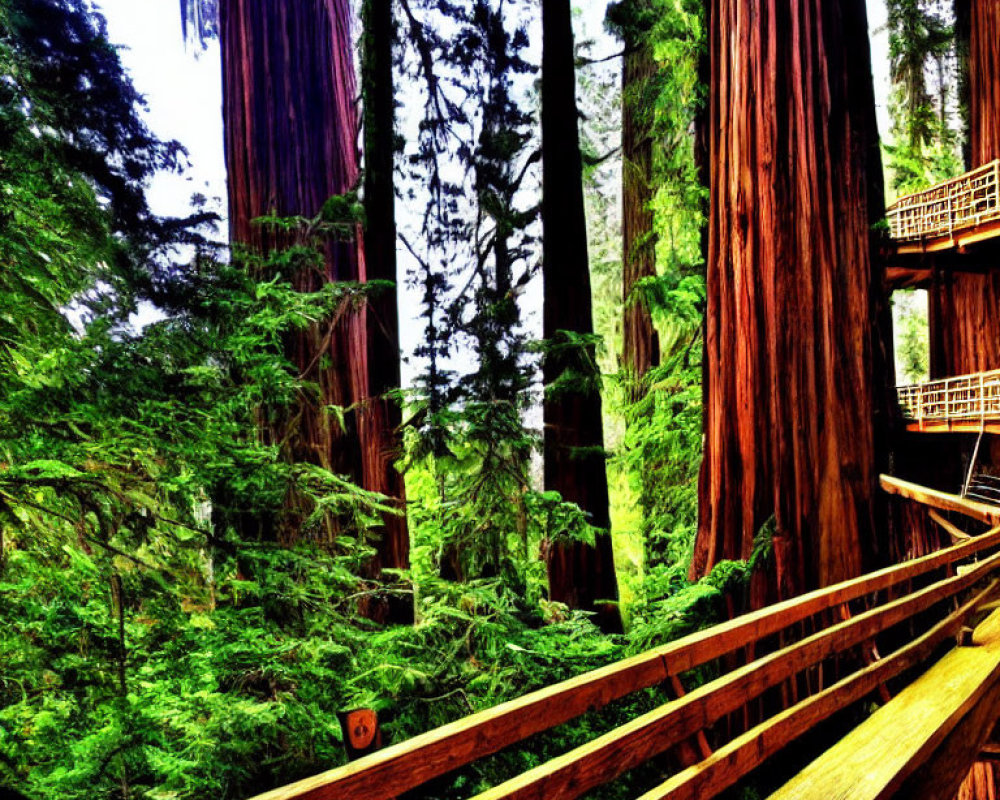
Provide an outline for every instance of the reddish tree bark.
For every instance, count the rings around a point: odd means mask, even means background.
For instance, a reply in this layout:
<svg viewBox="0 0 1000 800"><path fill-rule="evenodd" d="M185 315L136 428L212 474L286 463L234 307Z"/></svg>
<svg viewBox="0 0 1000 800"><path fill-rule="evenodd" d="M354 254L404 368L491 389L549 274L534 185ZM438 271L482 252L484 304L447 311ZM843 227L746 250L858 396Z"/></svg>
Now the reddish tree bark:
<svg viewBox="0 0 1000 800"><path fill-rule="evenodd" d="M225 135L231 240L264 254L282 242L251 221L266 214L315 216L329 197L352 189L358 181L357 122L354 100L356 92L347 0L225 0L220 9L223 70ZM272 436L285 443L289 458L315 463L360 480L361 472L356 419L349 413L346 432L339 430L332 417L321 410L328 403L348 408L367 391L364 314L347 311L336 325L327 320L289 338L287 355L306 378L320 384L319 396L304 402L272 430ZM356 241L329 244L323 271L302 270L292 281L300 291L315 291L327 282L365 280L364 262ZM323 354L331 360L328 368L320 368Z"/></svg>
<svg viewBox="0 0 1000 800"><path fill-rule="evenodd" d="M968 68L969 136L971 167L979 166L1000 157L1000 5L994 0L956 0L956 12L959 17L968 17L967 29L968 41Z"/></svg>
<svg viewBox="0 0 1000 800"><path fill-rule="evenodd" d="M614 601L618 595L610 532L609 503L603 437L599 374L593 347L564 347L567 338L560 333L590 334L593 330L591 296L576 99L572 24L569 0L542 0L543 49L541 101L543 177L543 269L544 291L543 331L545 339L558 345L546 355L543 371L547 388L569 369L576 373L572 385L553 395L547 392L544 407L544 478L546 490L554 490L589 514L591 524L598 530L594 547L583 542L553 543L547 553L550 598L573 607L598 611L598 621L606 631L622 627L616 605L597 601Z"/></svg>
<svg viewBox="0 0 1000 800"><path fill-rule="evenodd" d="M394 174L394 87L392 69L392 48L395 36L391 3L384 0L365 0L363 8L364 42L363 86L364 104L365 154L364 194L366 215L365 258L368 279L395 283L397 278ZM369 300L367 311L368 397L360 414L359 429L362 450L363 486L398 501L402 511L405 507L405 488L403 476L394 466L401 453L401 409L397 400L387 395L400 388L400 366L397 291L379 292ZM409 535L405 516L385 515L376 557L368 565L371 574L377 577L384 568L406 568L409 564Z"/></svg>
<svg viewBox="0 0 1000 800"><path fill-rule="evenodd" d="M348 0L223 0L220 7L226 152L231 240L261 254L288 242L251 222L264 214L315 216L328 198L355 189L360 177L357 137L356 86ZM402 499L402 481L392 468L396 413L381 398L389 387L398 386L398 350L394 294L374 301L371 311L346 305L332 317L286 338L286 353L303 377L319 387L314 396L303 396L294 408L274 411L262 425L265 435L281 446L287 459L314 463L349 477L365 487ZM395 280L391 182L391 146L387 178L381 152L375 155L368 198L373 220L369 245L374 257L372 277ZM297 290L309 293L337 280L364 282L369 278L359 231L357 241L326 244L322 269L303 269L291 279ZM408 550L405 521L388 519L370 573L376 575L385 567L406 567ZM278 537L294 538L304 511L296 497L289 496L286 518L279 523ZM391 72L386 97L375 97L373 113L382 115L391 142ZM343 427L324 409L331 404L347 409ZM377 368L369 370L369 353L377 355ZM384 83L384 64L379 64L379 81ZM387 36L381 19L379 33Z"/></svg>
<svg viewBox="0 0 1000 800"><path fill-rule="evenodd" d="M961 271L955 269L939 270L929 293L929 311L931 350L930 369L932 377L943 377L1000 368L1000 276L990 270L995 264L970 261ZM968 40L960 43L965 71L964 92L968 105L968 146L969 168L975 168L1000 157L1000 5L994 0L955 0L958 35Z"/></svg>
<svg viewBox="0 0 1000 800"><path fill-rule="evenodd" d="M710 198L707 280L705 448L700 487L700 521L691 573L697 578L723 559L748 559L757 531L773 517L774 570L766 594L784 597L854 576L873 558L876 509L876 417L884 415L883 354L879 346L880 286L873 270L870 226L883 212L864 0L710 0Z"/></svg>
<svg viewBox="0 0 1000 800"><path fill-rule="evenodd" d="M633 379L639 379L651 368L659 364L659 340L648 309L632 292L640 279L656 276L654 218L651 206L653 195L652 180L653 142L651 132L651 109L647 101L649 83L656 73L656 67L649 44L633 31L626 29L622 100L622 180L623 202L623 341L622 366Z"/></svg>

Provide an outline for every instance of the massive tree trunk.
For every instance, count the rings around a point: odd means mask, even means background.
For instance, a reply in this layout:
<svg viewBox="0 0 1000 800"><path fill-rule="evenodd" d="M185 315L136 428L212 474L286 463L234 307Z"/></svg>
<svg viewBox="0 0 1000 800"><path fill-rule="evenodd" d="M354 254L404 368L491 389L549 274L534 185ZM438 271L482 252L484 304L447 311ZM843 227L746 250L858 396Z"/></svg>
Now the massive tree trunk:
<svg viewBox="0 0 1000 800"><path fill-rule="evenodd" d="M1000 275L996 273L997 263L969 264L971 269L986 268L984 272L938 272L929 294L929 304L932 378L1000 368ZM1000 4L994 0L955 0L955 10L963 88L962 97L967 102L967 167L975 168L1000 157ZM996 797L1000 771L994 763L976 762L958 794L959 800L985 800ZM988 451L979 458L995 467L1000 463L1000 449L996 442L989 442Z"/></svg>
<svg viewBox="0 0 1000 800"><path fill-rule="evenodd" d="M329 197L353 190L360 177L357 139L356 85L350 29L350 7L347 0L223 0L219 11L222 49L225 136L231 240L261 254L290 243L287 239L252 223L264 214L315 216ZM304 379L316 385L316 392L302 392L293 408L263 408L262 433L280 446L286 459L317 464L362 484L369 476L359 443L357 404L369 394L366 311L347 302L334 316L286 337L286 355ZM326 243L322 268L303 268L291 277L295 289L312 292L333 281L365 281L367 276L360 239ZM290 491L284 516L273 535L287 540L296 537L308 508ZM327 408L332 405L348 409L342 427ZM398 558L391 553L385 564Z"/></svg>
<svg viewBox="0 0 1000 800"><path fill-rule="evenodd" d="M593 345L575 347L564 333L588 335L593 331L591 296L576 98L572 24L569 0L543 0L542 117L543 197L542 203L544 304L543 332L551 347L544 364L544 382L552 388L560 377L570 379L555 392L547 391L544 406L544 479L546 489L558 491L566 501L574 502L588 514L597 534L594 547L584 542L556 542L548 549L547 562L551 598L574 607L599 611L598 620L605 629L621 628L616 606L598 601L614 601L618 596L610 532L609 503L603 437L599 374Z"/></svg>
<svg viewBox="0 0 1000 800"><path fill-rule="evenodd" d="M365 257L368 279L395 283L397 279L394 177L394 101L392 63L392 48L395 37L391 3L386 0L365 0L363 8L364 43L363 87L365 143L364 197L366 214ZM405 488L402 474L393 466L401 452L401 410L398 400L386 395L400 388L400 366L397 291L383 291L369 299L367 312L368 396L359 418L364 488L381 493L399 502L402 511L405 500ZM371 574L377 577L384 568L406 568L409 564L409 535L405 516L385 515L376 556L368 566Z"/></svg>
<svg viewBox="0 0 1000 800"><path fill-rule="evenodd" d="M651 205L653 194L652 182L653 142L651 131L652 105L649 101L649 85L657 70L646 34L626 27L623 73L622 113L623 271L623 297L622 366L631 379L638 380L652 367L659 363L659 341L649 310L633 293L637 281L656 275L654 217Z"/></svg>
<svg viewBox="0 0 1000 800"><path fill-rule="evenodd" d="M975 263L972 259L961 272L951 268L939 270L930 291L929 306L931 350L931 377L945 377L984 370L1000 368L1000 276L988 269L997 265ZM959 33L959 51L962 55L964 95L967 101L969 168L975 168L1000 157L1000 5L994 0L956 0L957 29Z"/></svg>
<svg viewBox="0 0 1000 800"><path fill-rule="evenodd" d="M710 0L710 198L707 282L705 448L700 487L700 522L691 572L700 577L722 559L748 559L756 534L773 519L774 574L767 579L766 596L785 597L857 575L874 556L877 479L875 418L884 416L883 353L878 345L879 291L871 256L870 225L882 215L881 183L864 0Z"/></svg>

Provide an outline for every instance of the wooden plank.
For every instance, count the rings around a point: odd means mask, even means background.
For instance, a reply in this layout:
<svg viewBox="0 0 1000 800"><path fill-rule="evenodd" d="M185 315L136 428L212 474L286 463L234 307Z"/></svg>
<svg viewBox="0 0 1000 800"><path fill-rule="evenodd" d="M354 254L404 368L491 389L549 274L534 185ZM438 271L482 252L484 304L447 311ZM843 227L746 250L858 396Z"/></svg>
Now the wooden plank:
<svg viewBox="0 0 1000 800"><path fill-rule="evenodd" d="M880 486L888 493L897 495L939 509L957 512L987 524L1000 525L1000 507L975 501L886 475L880 475Z"/></svg>
<svg viewBox="0 0 1000 800"><path fill-rule="evenodd" d="M898 243L895 250L896 255L913 255L938 252L962 248L1000 236L1000 221L995 220L961 231L957 231L952 235L942 235L923 240Z"/></svg>
<svg viewBox="0 0 1000 800"><path fill-rule="evenodd" d="M906 427L908 431L918 433L951 433L956 434L960 433L977 434L981 431L990 434L1000 434L1000 420L993 419L982 423L978 421L958 421L942 419L925 419L921 422L912 421L907 423Z"/></svg>
<svg viewBox="0 0 1000 800"><path fill-rule="evenodd" d="M997 589L998 581L994 582L926 633L889 655L781 712L716 750L710 758L679 773L644 795L638 800L707 800L729 787L797 738L839 710L862 698L893 677L925 660L943 641L959 632L966 619Z"/></svg>
<svg viewBox="0 0 1000 800"><path fill-rule="evenodd" d="M950 536L953 542L963 541L972 538L969 534L963 531L942 516L933 509L929 509L929 515L931 519L943 528Z"/></svg>
<svg viewBox="0 0 1000 800"><path fill-rule="evenodd" d="M839 623L724 675L563 755L476 796L473 800L544 800L555 797L568 800L610 781L672 747L785 680L832 655L840 653L968 588L1000 568L1000 554L995 554L965 574L945 579L917 592Z"/></svg>
<svg viewBox="0 0 1000 800"><path fill-rule="evenodd" d="M531 693L396 744L351 763L257 796L254 800L387 800L477 759L556 726L638 690L647 688L779 631L825 609L888 588L1000 544L1000 528L950 548L767 607L636 656Z"/></svg>
<svg viewBox="0 0 1000 800"><path fill-rule="evenodd" d="M957 796L960 787L977 761L997 761L997 754L992 753L985 747L979 753L973 752L984 737L988 738L1000 706L1000 685L995 682L993 687L947 737L945 741L921 767L905 781L897 793L898 797L913 800L951 800Z"/></svg>
<svg viewBox="0 0 1000 800"><path fill-rule="evenodd" d="M960 647L950 652L910 685L771 796L771 800L878 800L891 797L900 789L907 777L928 761L953 730L975 709L981 699L1000 686L1000 611L996 611L974 632L974 647ZM980 745L988 736L997 715L996 708L989 708L988 719L978 721L979 737L973 737L964 763L947 765L948 783L960 784L978 754ZM906 793L904 797L913 798L914 793Z"/></svg>

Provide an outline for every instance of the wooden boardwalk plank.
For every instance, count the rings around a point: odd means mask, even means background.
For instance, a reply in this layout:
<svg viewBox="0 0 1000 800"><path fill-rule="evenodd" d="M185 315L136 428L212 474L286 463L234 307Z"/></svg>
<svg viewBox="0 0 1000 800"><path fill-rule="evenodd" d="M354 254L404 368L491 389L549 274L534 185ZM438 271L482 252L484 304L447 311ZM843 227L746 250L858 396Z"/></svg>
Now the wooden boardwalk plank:
<svg viewBox="0 0 1000 800"><path fill-rule="evenodd" d="M915 681L771 796L771 800L878 800L891 797L900 789L906 778L929 759L950 733L975 707L980 700L1000 685L1000 611L995 611L975 630L972 646L955 648ZM974 752L965 771L970 767Z"/></svg>
<svg viewBox="0 0 1000 800"><path fill-rule="evenodd" d="M772 717L716 750L711 757L681 772L642 796L639 800L705 800L728 788L797 738L833 714L865 696L893 677L923 661L945 640L959 631L967 618L997 591L996 581L927 632L900 649Z"/></svg>

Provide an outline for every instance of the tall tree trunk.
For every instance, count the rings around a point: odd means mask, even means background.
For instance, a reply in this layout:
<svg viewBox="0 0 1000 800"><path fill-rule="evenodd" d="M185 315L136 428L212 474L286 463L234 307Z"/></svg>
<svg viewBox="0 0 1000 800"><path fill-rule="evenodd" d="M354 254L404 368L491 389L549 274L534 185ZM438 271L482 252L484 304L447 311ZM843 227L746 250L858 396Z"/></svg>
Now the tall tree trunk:
<svg viewBox="0 0 1000 800"><path fill-rule="evenodd" d="M392 50L395 34L391 0L365 0L363 7L364 44L363 81L365 152L364 198L366 214L365 257L368 280L397 281L394 176L394 89L392 69ZM401 452L401 409L398 401L386 395L400 388L399 326L396 288L369 298L367 313L368 397L359 418L364 488L381 493L399 502L402 511L405 503L405 488L402 474L393 466ZM409 535L405 516L385 515L376 556L368 566L374 578L385 568L406 568L409 564Z"/></svg>
<svg viewBox="0 0 1000 800"><path fill-rule="evenodd" d="M1000 276L987 268L996 266L970 261L966 270L939 271L930 290L929 306L931 350L930 368L932 377L943 377L1000 368ZM965 69L963 77L964 95L967 99L969 168L974 168L1000 157L1000 5L994 0L956 0L955 6L960 54L967 55L960 60Z"/></svg>
<svg viewBox="0 0 1000 800"><path fill-rule="evenodd" d="M623 298L622 367L632 380L639 381L649 369L659 364L659 341L649 310L633 293L638 280L656 275L652 177L653 143L651 132L652 104L648 102L649 85L657 70L645 31L638 32L626 26L624 43L622 108L623 270Z"/></svg>
<svg viewBox="0 0 1000 800"><path fill-rule="evenodd" d="M785 597L854 576L873 558L876 512L876 416L884 414L883 355L879 347L880 287L873 268L870 227L883 211L864 0L710 0L710 199L707 281L705 448L700 485L700 522L691 572L700 577L722 559L748 559L761 526L773 519L774 575L767 579L766 596Z"/></svg>
<svg viewBox="0 0 1000 800"><path fill-rule="evenodd" d="M610 532L609 500L603 440L600 377L593 346L573 347L564 333L589 335L593 331L591 295L575 87L573 36L569 0L543 0L542 113L543 199L542 203L544 304L543 333L552 346L544 361L544 382L549 388L565 373L573 383L554 394L547 392L544 404L544 477L546 489L558 491L565 500L578 504L598 531L594 547L583 542L555 543L548 549L547 562L551 598L573 607L598 611L598 621L606 631L621 628L617 606L597 601L614 601L618 595Z"/></svg>
<svg viewBox="0 0 1000 800"><path fill-rule="evenodd" d="M969 136L971 166L976 167L1000 157L1000 5L994 0L957 0L956 14L960 19L967 15L968 53L968 68Z"/></svg>
<svg viewBox="0 0 1000 800"><path fill-rule="evenodd" d="M220 11L223 75L225 136L231 239L262 254L283 242L251 222L263 214L315 216L330 196L347 192L358 183L356 91L348 0L222 0ZM286 353L305 378L318 384L318 393L264 423L264 433L281 446L289 459L315 463L360 482L362 474L356 415L348 412L343 430L324 407L332 405L350 408L368 392L365 312L348 309L335 320L325 320L287 338ZM334 242L326 246L323 270L303 270L293 277L294 287L302 291L314 291L330 281L365 281L365 264L358 242ZM303 511L291 496L286 520L279 524L278 536L294 537Z"/></svg>

